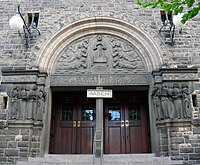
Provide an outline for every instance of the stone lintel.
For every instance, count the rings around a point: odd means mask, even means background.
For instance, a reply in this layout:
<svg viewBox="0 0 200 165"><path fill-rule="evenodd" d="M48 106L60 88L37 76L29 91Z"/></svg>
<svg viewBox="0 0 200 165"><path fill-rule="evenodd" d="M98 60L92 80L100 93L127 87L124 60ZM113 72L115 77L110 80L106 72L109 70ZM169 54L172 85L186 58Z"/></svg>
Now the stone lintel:
<svg viewBox="0 0 200 165"><path fill-rule="evenodd" d="M92 74L90 75L52 75L50 78L50 85L53 86L104 86L131 85L149 85L149 75L147 74L115 74Z"/></svg>

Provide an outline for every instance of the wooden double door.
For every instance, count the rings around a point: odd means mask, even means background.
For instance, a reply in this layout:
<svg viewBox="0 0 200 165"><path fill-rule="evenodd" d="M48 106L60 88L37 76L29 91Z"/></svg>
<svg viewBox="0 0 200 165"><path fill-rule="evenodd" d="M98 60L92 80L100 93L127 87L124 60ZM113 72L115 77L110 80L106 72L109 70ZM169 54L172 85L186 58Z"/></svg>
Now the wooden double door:
<svg viewBox="0 0 200 165"><path fill-rule="evenodd" d="M50 149L50 153L61 154L91 154L93 149L93 139L95 128L95 100L86 100L78 97L72 98L65 97L65 96L61 97L57 96L52 116L51 129Z"/></svg>
<svg viewBox="0 0 200 165"><path fill-rule="evenodd" d="M149 152L149 148L148 127L147 116L144 105L146 105L145 104L139 101L135 101L129 100L128 98L126 99L120 99L120 101L114 101L110 100L109 102L105 103L105 115L104 119L105 123L104 130L104 152L107 154L120 154L141 153L145 153Z"/></svg>
<svg viewBox="0 0 200 165"><path fill-rule="evenodd" d="M130 95L116 94L113 99L104 99L104 104L102 113L104 113L104 154L116 154L139 153L144 153L149 152L148 122L147 110L144 103L146 100L144 96L136 96L132 94ZM50 153L61 154L92 154L93 150L93 139L95 131L96 123L96 99L86 99L85 95L79 96L75 96L71 95L63 96L58 94L54 96L53 102L54 100L53 108L51 124L50 145L49 149Z"/></svg>

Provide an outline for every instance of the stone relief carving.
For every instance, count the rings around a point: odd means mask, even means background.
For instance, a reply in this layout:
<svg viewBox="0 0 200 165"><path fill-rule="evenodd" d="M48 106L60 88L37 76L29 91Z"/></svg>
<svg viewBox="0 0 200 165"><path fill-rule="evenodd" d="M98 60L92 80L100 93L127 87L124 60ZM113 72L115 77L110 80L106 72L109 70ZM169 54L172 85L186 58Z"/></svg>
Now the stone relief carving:
<svg viewBox="0 0 200 165"><path fill-rule="evenodd" d="M57 69L60 70L74 70L85 69L87 66L87 61L88 43L88 39L84 39L82 42L75 45L70 46L64 51L64 55L62 56L61 57L58 61Z"/></svg>
<svg viewBox="0 0 200 165"><path fill-rule="evenodd" d="M142 59L135 47L128 42L118 37L113 36L109 35L92 35L85 37L76 41L72 43L64 49L59 58L55 67L55 74L59 75L62 74L72 74L77 73L88 74L95 73L93 74L104 73L113 73L111 74L120 73L146 73L145 68L146 68Z"/></svg>
<svg viewBox="0 0 200 165"><path fill-rule="evenodd" d="M106 44L103 40L102 36L100 34L97 38L96 42L93 49L94 51L93 63L106 63L107 61L106 53L105 51L107 48Z"/></svg>
<svg viewBox="0 0 200 165"><path fill-rule="evenodd" d="M31 86L19 85L18 86L14 86L14 87L9 94L10 100L9 116L9 120L25 120L42 121L44 108L45 108L46 93L43 88L39 88L35 85Z"/></svg>
<svg viewBox="0 0 200 165"><path fill-rule="evenodd" d="M189 90L189 88L187 84L183 84L176 83L172 84L171 86L171 84L159 86L156 85L153 90L152 95L154 106L157 116L157 120L170 119L191 119L192 115L192 105Z"/></svg>
<svg viewBox="0 0 200 165"><path fill-rule="evenodd" d="M113 64L113 68L121 68L134 69L138 68L138 63L140 60L134 49L129 45L124 45L120 43L120 42L113 38L112 38L110 43L111 43L113 49L112 50Z"/></svg>

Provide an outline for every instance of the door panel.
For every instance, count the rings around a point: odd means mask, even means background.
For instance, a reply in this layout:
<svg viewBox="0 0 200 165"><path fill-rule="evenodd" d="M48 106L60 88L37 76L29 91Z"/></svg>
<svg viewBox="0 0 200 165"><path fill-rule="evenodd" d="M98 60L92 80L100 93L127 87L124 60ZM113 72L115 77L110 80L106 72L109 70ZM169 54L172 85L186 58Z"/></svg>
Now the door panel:
<svg viewBox="0 0 200 165"><path fill-rule="evenodd" d="M80 141L81 145L80 143L80 151L81 149L80 153L85 154L91 154L92 152L93 146L92 142L94 141L92 141L94 132L93 129L94 128L81 128L80 131L81 131L80 134L80 139L81 137Z"/></svg>
<svg viewBox="0 0 200 165"><path fill-rule="evenodd" d="M104 139L105 137L104 144L104 152L107 153L119 154L124 152L124 127L120 126L122 125L122 121L121 121L124 116L123 115L123 111L120 106L120 103L118 102L109 102L105 107L105 125L104 129L105 134Z"/></svg>
<svg viewBox="0 0 200 165"><path fill-rule="evenodd" d="M142 153L142 149L141 145L142 143L142 139L141 128L139 127L130 127L129 130L129 137L127 134L127 147L128 153Z"/></svg>
<svg viewBox="0 0 200 165"><path fill-rule="evenodd" d="M80 122L80 126L78 126L79 128L77 131L77 137L79 138L77 142L77 149L78 153L85 154L92 154L93 148L93 139L95 128L95 102L83 102L80 104L79 102L80 108L79 106L79 111L80 113L78 115L78 122Z"/></svg>
<svg viewBox="0 0 200 165"><path fill-rule="evenodd" d="M119 127L109 127L108 130L109 137L107 138L109 139L108 144L109 144L108 149L108 153L110 153L117 154L122 152L122 141L121 128Z"/></svg>
<svg viewBox="0 0 200 165"><path fill-rule="evenodd" d="M65 154L92 154L93 143L93 139L95 128L95 100L84 100L83 97L77 96L75 97L57 96L55 100L55 105L53 105L53 113L55 116L52 122L54 121L53 128L51 128L52 134L51 132L52 137L50 141L52 146L50 146L51 150L50 149L50 153Z"/></svg>
<svg viewBox="0 0 200 165"><path fill-rule="evenodd" d="M73 140L72 142L73 136L73 129L71 128L61 127L60 130L60 141L61 139L62 143L60 143L59 153L63 154L66 153L73 153L72 148L73 150ZM69 146L67 147L62 147L64 146ZM67 137L67 141L66 139Z"/></svg>

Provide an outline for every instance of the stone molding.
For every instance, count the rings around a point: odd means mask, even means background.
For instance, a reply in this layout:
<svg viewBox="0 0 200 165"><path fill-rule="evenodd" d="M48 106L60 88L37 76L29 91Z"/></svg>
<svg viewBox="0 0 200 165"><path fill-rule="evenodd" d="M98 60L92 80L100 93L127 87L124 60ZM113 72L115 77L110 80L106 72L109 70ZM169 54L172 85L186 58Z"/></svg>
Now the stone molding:
<svg viewBox="0 0 200 165"><path fill-rule="evenodd" d="M156 124L157 128L161 128L172 127L190 127L191 125L191 119L165 119L167 120L157 121Z"/></svg>
<svg viewBox="0 0 200 165"><path fill-rule="evenodd" d="M21 84L25 83L28 84L35 83L39 85L44 85L47 75L45 72L41 72L37 69L31 69L23 68L23 69L11 67L4 67L1 69L2 75L2 76L1 84L17 84L17 83Z"/></svg>
<svg viewBox="0 0 200 165"><path fill-rule="evenodd" d="M186 68L178 67L176 68L161 68L158 70L152 72L152 74L154 77L155 84L157 84L165 82L172 82L177 81L175 82L186 81L199 81L198 78L198 69L196 67L190 68L184 67Z"/></svg>
<svg viewBox="0 0 200 165"><path fill-rule="evenodd" d="M131 24L121 20L114 18L98 17L93 18L81 20L71 24L64 27L54 35L44 47L39 56L36 62L36 66L38 66L40 70L50 73L54 70L55 64L60 54L66 46L73 42L73 41L91 34L107 34L114 35L128 41L128 42L132 43L139 52L143 58L144 62L147 66L147 71L150 72L160 67L163 63L162 57L160 49L150 37L143 31L137 27Z"/></svg>

